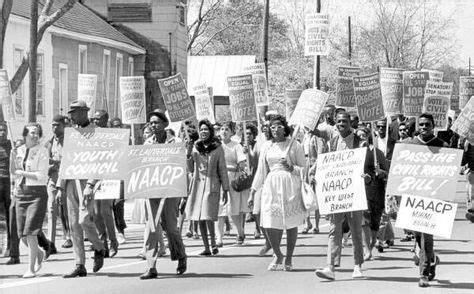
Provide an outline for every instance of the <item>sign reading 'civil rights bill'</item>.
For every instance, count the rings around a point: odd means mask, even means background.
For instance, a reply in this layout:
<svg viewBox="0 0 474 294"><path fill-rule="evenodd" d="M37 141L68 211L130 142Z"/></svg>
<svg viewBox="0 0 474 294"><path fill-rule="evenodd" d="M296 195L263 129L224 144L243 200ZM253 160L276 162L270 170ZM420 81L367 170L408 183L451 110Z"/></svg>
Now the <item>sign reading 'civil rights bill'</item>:
<svg viewBox="0 0 474 294"><path fill-rule="evenodd" d="M63 155L59 173L61 179L122 179L126 171L125 161L129 139L129 130L125 129L93 128L65 128Z"/></svg>
<svg viewBox="0 0 474 294"><path fill-rule="evenodd" d="M463 150L448 148L434 147L411 144L405 144L401 143L395 145L388 180L386 193L392 195L412 195L438 199L448 201L453 201L456 193L457 178L459 173Z"/></svg>
<svg viewBox="0 0 474 294"><path fill-rule="evenodd" d="M190 98L189 97L184 80L183 79L181 73L179 73L174 76L169 77L164 79L159 79L158 82L163 98L165 104L168 111L171 122L175 122L182 121L189 119L195 116L195 112L194 107Z"/></svg>
<svg viewBox="0 0 474 294"><path fill-rule="evenodd" d="M252 121L257 120L257 116L255 100L254 95L253 80L252 75L242 75L238 76L231 76L227 77L228 88L229 92L230 108L231 112L232 120L236 122Z"/></svg>
<svg viewBox="0 0 474 294"><path fill-rule="evenodd" d="M127 158L127 168L125 182L125 195L126 199L146 198L185 197L187 196L187 190L186 157L184 144L176 143L178 144L157 144L130 146Z"/></svg>
<svg viewBox="0 0 474 294"><path fill-rule="evenodd" d="M361 176L364 172L364 165L367 152L367 148L359 148L357 149L350 149L322 154L318 156L317 161L316 182L316 192L319 208L321 214L329 214L353 211L367 210L367 203L364 178Z"/></svg>

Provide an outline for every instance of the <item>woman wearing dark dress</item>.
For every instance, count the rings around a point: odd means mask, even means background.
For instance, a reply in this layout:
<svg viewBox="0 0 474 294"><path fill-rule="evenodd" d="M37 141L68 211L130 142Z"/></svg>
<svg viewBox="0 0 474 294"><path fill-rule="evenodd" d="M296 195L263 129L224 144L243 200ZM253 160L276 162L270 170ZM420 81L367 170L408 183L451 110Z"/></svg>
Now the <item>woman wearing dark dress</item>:
<svg viewBox="0 0 474 294"><path fill-rule="evenodd" d="M12 173L15 177L15 185L14 194L16 198L16 210L18 235L29 249L29 267L23 277L28 278L35 277L36 273L40 270L44 257L44 252L39 250L37 235L41 230L44 218L46 214L48 196L46 187L48 178L49 156L48 150L38 142L42 136L42 129L40 124L36 123L28 123L23 130L23 137L25 140L25 144L19 147L14 155L14 161L12 164Z"/></svg>

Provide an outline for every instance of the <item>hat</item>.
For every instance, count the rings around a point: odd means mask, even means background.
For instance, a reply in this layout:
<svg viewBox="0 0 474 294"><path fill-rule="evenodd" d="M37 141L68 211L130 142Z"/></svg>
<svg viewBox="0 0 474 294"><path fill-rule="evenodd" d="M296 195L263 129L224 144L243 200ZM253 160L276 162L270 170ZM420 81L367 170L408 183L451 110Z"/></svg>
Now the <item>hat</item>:
<svg viewBox="0 0 474 294"><path fill-rule="evenodd" d="M103 110L97 110L93 115L93 119L97 119L99 120L103 118L104 117L106 117L108 121L108 115L107 111Z"/></svg>
<svg viewBox="0 0 474 294"><path fill-rule="evenodd" d="M149 113L148 112L148 117L150 117L154 115L159 117L162 121L166 123L166 126L164 127L168 127L169 123L169 121L165 114L165 113L162 109L156 108L158 109L155 109Z"/></svg>
<svg viewBox="0 0 474 294"><path fill-rule="evenodd" d="M60 123L65 124L65 119L68 117L58 114L54 116L52 120L54 124L55 123Z"/></svg>
<svg viewBox="0 0 474 294"><path fill-rule="evenodd" d="M70 113L76 110L83 109L89 111L87 110L91 110L90 109L87 105L85 101L81 100L77 100L77 101L72 102L69 109L68 113Z"/></svg>

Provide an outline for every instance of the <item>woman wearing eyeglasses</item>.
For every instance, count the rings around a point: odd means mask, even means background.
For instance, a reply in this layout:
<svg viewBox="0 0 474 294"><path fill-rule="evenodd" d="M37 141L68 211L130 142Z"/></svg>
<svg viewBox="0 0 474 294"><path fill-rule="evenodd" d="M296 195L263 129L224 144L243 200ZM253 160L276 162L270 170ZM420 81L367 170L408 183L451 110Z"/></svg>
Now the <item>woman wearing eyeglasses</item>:
<svg viewBox="0 0 474 294"><path fill-rule="evenodd" d="M302 224L305 216L301 191L301 173L305 165L305 160L303 148L298 142L289 138L291 131L285 118L280 115L269 116L271 141L264 145L260 156L257 171L253 182L249 199L249 206L253 205L254 197L257 190L263 185L261 199L261 223L267 234L274 252L273 260L268 267L268 271L276 271L283 263L284 256L280 249L283 230L286 230L287 238L286 258L283 269L290 272L293 268L292 259L298 233L298 226Z"/></svg>

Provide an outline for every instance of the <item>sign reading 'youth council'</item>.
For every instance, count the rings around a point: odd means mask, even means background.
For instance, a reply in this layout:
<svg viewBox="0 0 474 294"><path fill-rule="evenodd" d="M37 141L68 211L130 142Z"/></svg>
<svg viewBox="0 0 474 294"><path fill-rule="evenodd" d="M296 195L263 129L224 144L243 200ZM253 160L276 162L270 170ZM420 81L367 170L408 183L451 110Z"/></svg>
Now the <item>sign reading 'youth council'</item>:
<svg viewBox="0 0 474 294"><path fill-rule="evenodd" d="M124 160L129 141L129 130L125 129L89 128L65 128L63 155L59 173L62 179L121 179L126 172L126 168Z"/></svg>
<svg viewBox="0 0 474 294"><path fill-rule="evenodd" d="M395 146L387 184L387 194L396 195L412 195L433 198L450 201L454 200L457 182L457 177L459 173L462 156L463 151L458 149L424 146L411 144L396 144Z"/></svg>
<svg viewBox="0 0 474 294"><path fill-rule="evenodd" d="M316 185L316 193L319 207L321 214L329 214L352 211L367 210L367 203L364 178L362 177L367 149L365 148L359 148L357 149L351 149L322 154L317 158Z"/></svg>
<svg viewBox="0 0 474 294"><path fill-rule="evenodd" d="M187 195L187 190L186 157L184 144L155 144L151 145L146 145L130 146L127 159L127 168L125 183L125 195L126 199L145 198L184 197Z"/></svg>

